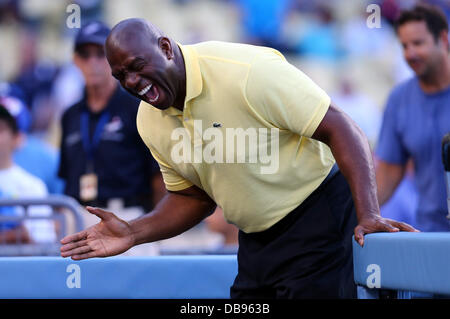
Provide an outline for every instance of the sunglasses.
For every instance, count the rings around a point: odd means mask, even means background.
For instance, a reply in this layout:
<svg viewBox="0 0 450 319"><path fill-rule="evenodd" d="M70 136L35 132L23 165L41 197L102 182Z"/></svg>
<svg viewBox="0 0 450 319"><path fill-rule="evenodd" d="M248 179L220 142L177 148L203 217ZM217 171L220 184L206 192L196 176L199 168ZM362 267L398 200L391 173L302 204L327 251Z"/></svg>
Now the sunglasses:
<svg viewBox="0 0 450 319"><path fill-rule="evenodd" d="M94 49L90 48L81 47L76 50L77 53L82 59L87 60L91 57L93 56L99 59L101 59L105 57L105 53L103 48Z"/></svg>

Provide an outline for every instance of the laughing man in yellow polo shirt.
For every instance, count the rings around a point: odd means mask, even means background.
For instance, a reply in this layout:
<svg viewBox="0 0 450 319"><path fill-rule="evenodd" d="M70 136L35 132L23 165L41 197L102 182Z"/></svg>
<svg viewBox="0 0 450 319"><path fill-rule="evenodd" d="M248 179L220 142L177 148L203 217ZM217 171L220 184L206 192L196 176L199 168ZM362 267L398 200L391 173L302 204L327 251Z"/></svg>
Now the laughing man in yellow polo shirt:
<svg viewBox="0 0 450 319"><path fill-rule="evenodd" d="M152 212L130 222L121 221L112 213L96 208L87 208L102 221L92 228L62 239L61 256L79 260L93 257L117 255L138 244L165 239L180 234L200 222L219 205L223 209L225 218L239 228L238 274L231 289L231 298L355 298L356 294L353 275L351 235L363 246L364 234L379 231L416 231L411 226L381 217L377 201L374 173L369 146L363 133L348 117L332 104L327 94L299 70L287 62L279 52L269 48L220 42L207 42L191 45L182 45L167 37L151 23L140 19L127 19L115 26L107 39L106 51L113 75L129 93L142 100L137 119L139 133L160 166L168 193Z"/></svg>

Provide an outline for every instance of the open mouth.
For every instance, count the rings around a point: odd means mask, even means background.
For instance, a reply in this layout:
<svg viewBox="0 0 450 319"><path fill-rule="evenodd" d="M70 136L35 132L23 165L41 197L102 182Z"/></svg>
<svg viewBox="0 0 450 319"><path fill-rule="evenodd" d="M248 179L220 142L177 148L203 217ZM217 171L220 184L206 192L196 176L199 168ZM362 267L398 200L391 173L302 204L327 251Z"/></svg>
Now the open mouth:
<svg viewBox="0 0 450 319"><path fill-rule="evenodd" d="M154 85L150 84L149 85L145 87L140 91L137 93L142 96L143 95L147 93L151 88L151 87Z"/></svg>
<svg viewBox="0 0 450 319"><path fill-rule="evenodd" d="M160 96L159 91L156 86L151 83L138 92L138 95L142 98L151 103L155 103L158 101L159 97Z"/></svg>

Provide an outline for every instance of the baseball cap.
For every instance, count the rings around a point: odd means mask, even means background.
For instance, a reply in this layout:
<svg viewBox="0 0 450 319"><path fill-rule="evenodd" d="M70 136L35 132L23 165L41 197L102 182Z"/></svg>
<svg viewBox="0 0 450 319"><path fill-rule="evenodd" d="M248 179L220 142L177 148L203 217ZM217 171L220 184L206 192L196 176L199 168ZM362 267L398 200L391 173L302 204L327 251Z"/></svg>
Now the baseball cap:
<svg viewBox="0 0 450 319"><path fill-rule="evenodd" d="M6 83L0 83L0 105L2 105L5 111L6 111L14 118L17 125L18 130L23 132L27 132L31 125L31 114L26 105L23 94L20 88L12 84Z"/></svg>
<svg viewBox="0 0 450 319"><path fill-rule="evenodd" d="M81 27L76 36L75 41L75 50L82 45L87 44L97 44L103 46L105 43L106 39L110 32L110 28L105 24L99 21L93 21L88 23Z"/></svg>

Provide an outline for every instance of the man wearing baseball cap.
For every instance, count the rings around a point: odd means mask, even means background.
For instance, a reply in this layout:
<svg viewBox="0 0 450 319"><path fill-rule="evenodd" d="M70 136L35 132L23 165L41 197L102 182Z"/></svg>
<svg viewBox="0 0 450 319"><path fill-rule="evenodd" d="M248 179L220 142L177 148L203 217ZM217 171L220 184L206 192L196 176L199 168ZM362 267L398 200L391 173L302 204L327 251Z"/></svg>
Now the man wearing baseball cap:
<svg viewBox="0 0 450 319"><path fill-rule="evenodd" d="M75 50L79 49L82 46L86 44L95 44L103 47L105 40L108 35L110 31L109 27L103 23L99 21L95 21L87 24L82 27L77 34L75 40Z"/></svg>

